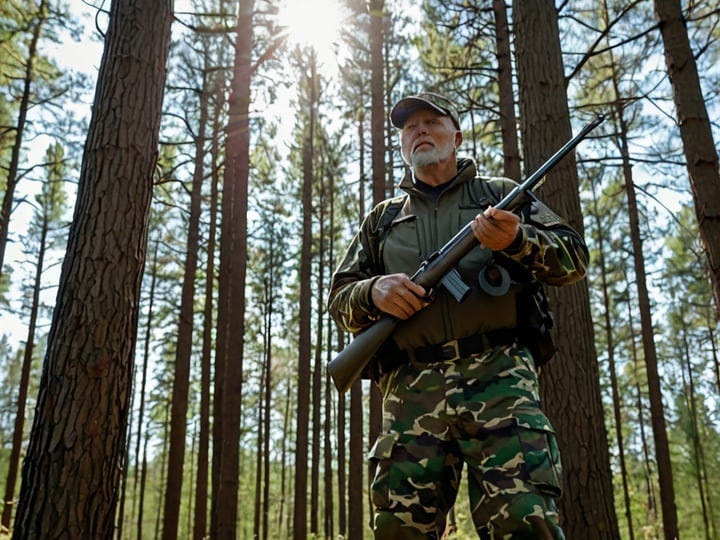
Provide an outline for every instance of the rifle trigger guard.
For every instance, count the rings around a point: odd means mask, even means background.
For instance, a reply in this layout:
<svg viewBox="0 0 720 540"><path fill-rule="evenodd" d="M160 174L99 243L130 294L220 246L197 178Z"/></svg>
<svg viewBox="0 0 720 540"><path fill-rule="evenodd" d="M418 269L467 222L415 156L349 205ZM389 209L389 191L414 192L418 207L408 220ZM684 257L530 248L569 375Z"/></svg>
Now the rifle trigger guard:
<svg viewBox="0 0 720 540"><path fill-rule="evenodd" d="M478 282L483 291L492 296L501 296L507 293L512 283L509 273L503 266L493 263L489 263L478 275Z"/></svg>

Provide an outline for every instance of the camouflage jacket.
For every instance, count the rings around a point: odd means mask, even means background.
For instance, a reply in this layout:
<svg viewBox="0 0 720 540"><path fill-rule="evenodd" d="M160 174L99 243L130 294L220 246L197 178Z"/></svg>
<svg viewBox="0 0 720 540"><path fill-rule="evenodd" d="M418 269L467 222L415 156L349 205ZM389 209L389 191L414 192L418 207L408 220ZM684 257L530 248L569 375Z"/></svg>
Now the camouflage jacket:
<svg viewBox="0 0 720 540"><path fill-rule="evenodd" d="M374 281L382 275L399 272L413 275L423 260L439 249L465 225L490 204L497 202L517 184L508 178L478 176L474 162L469 159L459 159L458 173L435 198L414 185L410 171L399 186L408 194L381 202L366 216L333 276L328 301L329 312L344 330L357 334L382 315L373 304L370 293ZM469 297L460 304L440 286L432 302L408 320L399 322L393 337L400 350L441 343L481 332L517 327L516 296L530 278L551 285L569 284L584 277L588 260L588 251L580 235L561 218L531 194L512 210L521 216L521 231L514 243L502 252L493 252L479 245L463 258L457 268L463 280L472 290ZM492 296L483 291L478 284L478 274L492 258L516 267L510 289L504 296ZM518 276L517 268L521 268L527 277ZM393 204L396 212L387 212Z"/></svg>

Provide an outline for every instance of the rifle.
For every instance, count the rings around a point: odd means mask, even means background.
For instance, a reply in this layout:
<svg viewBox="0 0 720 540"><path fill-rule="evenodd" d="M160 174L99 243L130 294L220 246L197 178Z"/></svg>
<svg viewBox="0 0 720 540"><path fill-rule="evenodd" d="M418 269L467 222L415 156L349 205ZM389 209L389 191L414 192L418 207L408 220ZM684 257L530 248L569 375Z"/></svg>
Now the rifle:
<svg viewBox="0 0 720 540"><path fill-rule="evenodd" d="M464 300L470 292L470 288L463 282L455 267L466 254L478 244L471 227L469 222L439 250L423 261L411 280L429 291L442 284L459 302ZM339 391L346 392L363 371L374 355L393 332L400 319L385 314L364 331L360 333L327 365L327 369ZM604 115L598 115L551 157L527 179L513 188L507 195L494 206L499 209L506 209L520 196L538 184L549 170L553 167L572 150L596 127L604 120Z"/></svg>

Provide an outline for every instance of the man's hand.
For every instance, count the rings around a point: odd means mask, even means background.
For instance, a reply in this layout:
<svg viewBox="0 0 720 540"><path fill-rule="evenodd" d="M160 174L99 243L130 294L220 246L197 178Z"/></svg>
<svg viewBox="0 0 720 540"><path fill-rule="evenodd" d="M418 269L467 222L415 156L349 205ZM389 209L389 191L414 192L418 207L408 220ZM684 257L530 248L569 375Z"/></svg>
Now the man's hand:
<svg viewBox="0 0 720 540"><path fill-rule="evenodd" d="M404 320L410 317L428 304L423 298L426 294L425 288L415 283L405 274L398 273L383 276L376 280L371 291L371 297L375 306L382 311L399 319Z"/></svg>
<svg viewBox="0 0 720 540"><path fill-rule="evenodd" d="M520 221L520 217L514 213L504 210L497 209L491 206L486 209L483 214L478 214L475 219L471 222L471 227L475 236L482 245L494 251L500 251L508 247L515 239L519 233Z"/></svg>

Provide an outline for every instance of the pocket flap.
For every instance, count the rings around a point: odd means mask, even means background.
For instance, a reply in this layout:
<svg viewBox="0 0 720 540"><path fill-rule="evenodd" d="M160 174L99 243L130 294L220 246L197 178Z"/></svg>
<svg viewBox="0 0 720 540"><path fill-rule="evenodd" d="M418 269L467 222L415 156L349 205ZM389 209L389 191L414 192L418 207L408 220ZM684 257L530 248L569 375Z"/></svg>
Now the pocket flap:
<svg viewBox="0 0 720 540"><path fill-rule="evenodd" d="M516 417L515 421L518 427L548 432L554 434L555 434L555 430L546 416L537 413L536 411L525 414L521 411L516 410L514 413Z"/></svg>
<svg viewBox="0 0 720 540"><path fill-rule="evenodd" d="M385 459L390 458L393 449L397 441L397 436L393 434L380 434L374 444L369 453L369 457L372 459Z"/></svg>
<svg viewBox="0 0 720 540"><path fill-rule="evenodd" d="M530 483L535 484L540 491L558 497L562 491L562 482L561 478L562 470L557 442L552 432L545 430L533 430L519 429L519 437L527 471Z"/></svg>

